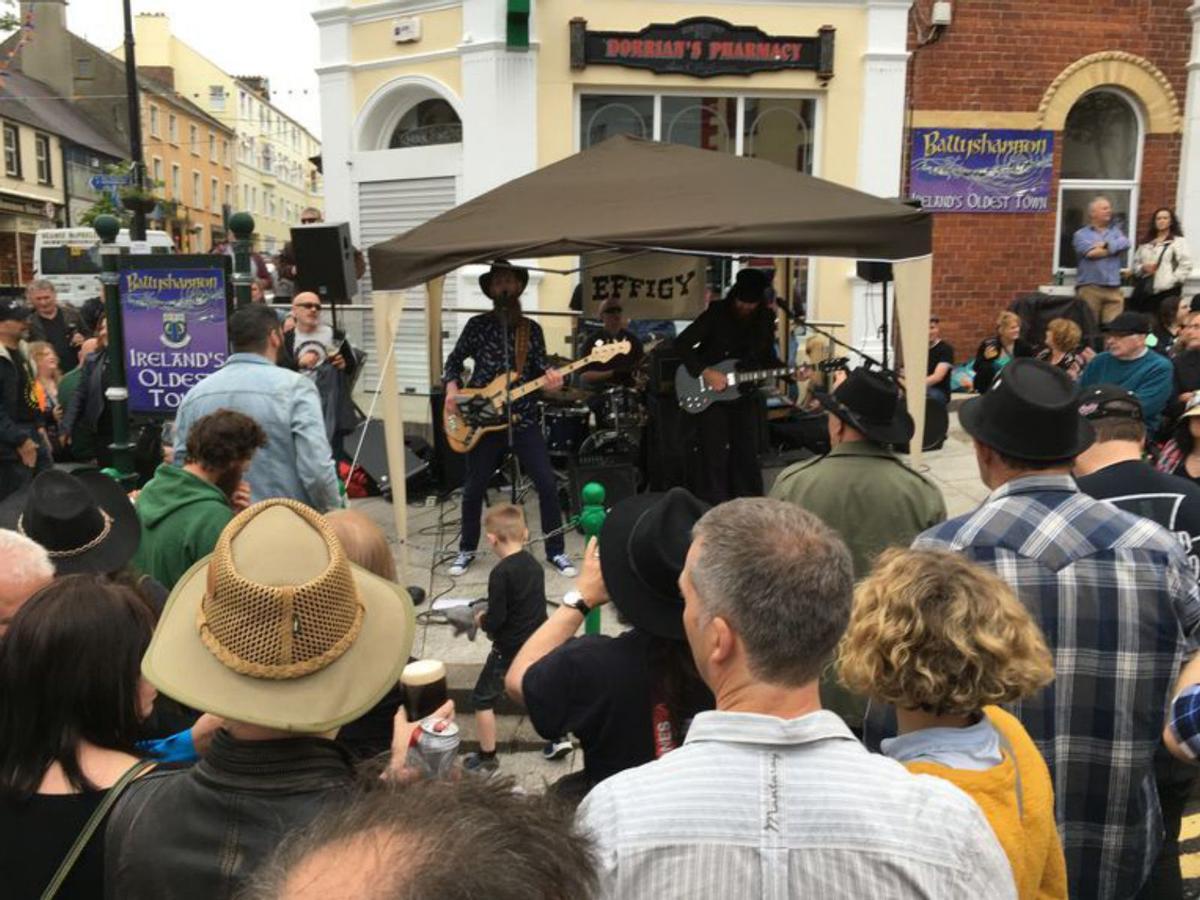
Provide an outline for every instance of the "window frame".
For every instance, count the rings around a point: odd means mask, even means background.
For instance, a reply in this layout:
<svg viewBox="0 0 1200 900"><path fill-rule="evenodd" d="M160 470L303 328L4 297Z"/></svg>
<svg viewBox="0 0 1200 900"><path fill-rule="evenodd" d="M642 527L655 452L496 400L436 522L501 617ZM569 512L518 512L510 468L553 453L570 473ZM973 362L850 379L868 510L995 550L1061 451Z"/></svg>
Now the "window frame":
<svg viewBox="0 0 1200 900"><path fill-rule="evenodd" d="M174 145L178 146L178 117L174 112L168 112L168 141Z"/></svg>
<svg viewBox="0 0 1200 900"><path fill-rule="evenodd" d="M197 125L193 123L189 125L189 142L191 155L200 156L199 143L199 129Z"/></svg>
<svg viewBox="0 0 1200 900"><path fill-rule="evenodd" d="M159 107L153 103L148 103L148 110L149 130L151 137L160 137Z"/></svg>
<svg viewBox="0 0 1200 900"><path fill-rule="evenodd" d="M177 163L172 163L171 170L171 199L182 203L182 173L181 166Z"/></svg>
<svg viewBox="0 0 1200 900"><path fill-rule="evenodd" d="M38 184L45 186L53 186L53 165L51 153L51 144L49 135L35 132L34 140L35 152L35 165Z"/></svg>
<svg viewBox="0 0 1200 900"><path fill-rule="evenodd" d="M1130 192L1128 225L1131 233L1126 235L1130 241L1130 246L1125 255L1125 266L1130 267L1138 239L1138 215L1147 126L1146 115L1139 102L1134 96L1112 85L1102 85L1085 92L1074 103L1078 103L1087 96L1098 93L1114 94L1132 109L1138 129L1133 180L1075 179L1059 178L1056 197L1055 233L1053 267L1052 272L1061 272L1073 277L1077 272L1077 265L1064 265L1062 258L1062 247L1064 203L1064 193L1068 191L1091 191L1098 195L1126 190Z"/></svg>
<svg viewBox="0 0 1200 900"><path fill-rule="evenodd" d="M205 210L205 199L202 173L197 170L192 170L192 208L199 210Z"/></svg>
<svg viewBox="0 0 1200 900"><path fill-rule="evenodd" d="M22 166L20 142L20 128L16 124L5 121L3 125L3 138L4 168L6 176L18 179L22 178ZM9 146L10 134L12 139L12 147ZM10 149L12 158L12 164L10 167Z"/></svg>

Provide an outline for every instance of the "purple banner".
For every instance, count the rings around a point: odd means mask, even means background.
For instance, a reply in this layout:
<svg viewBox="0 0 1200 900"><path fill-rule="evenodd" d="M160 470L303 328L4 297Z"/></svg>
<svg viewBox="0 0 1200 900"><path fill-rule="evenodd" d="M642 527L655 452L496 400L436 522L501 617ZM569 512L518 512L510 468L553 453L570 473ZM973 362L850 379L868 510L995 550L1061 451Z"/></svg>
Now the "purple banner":
<svg viewBox="0 0 1200 900"><path fill-rule="evenodd" d="M208 268L149 268L123 270L120 275L120 290L123 318L130 411L135 414L156 414L172 416L190 387L221 366L227 355L226 298L225 272L221 267Z"/></svg>
<svg viewBox="0 0 1200 900"><path fill-rule="evenodd" d="M1032 213L1049 211L1054 162L1054 136L1052 132L996 129L918 128L912 130L909 197L920 200L925 210L935 212L981 213Z"/></svg>

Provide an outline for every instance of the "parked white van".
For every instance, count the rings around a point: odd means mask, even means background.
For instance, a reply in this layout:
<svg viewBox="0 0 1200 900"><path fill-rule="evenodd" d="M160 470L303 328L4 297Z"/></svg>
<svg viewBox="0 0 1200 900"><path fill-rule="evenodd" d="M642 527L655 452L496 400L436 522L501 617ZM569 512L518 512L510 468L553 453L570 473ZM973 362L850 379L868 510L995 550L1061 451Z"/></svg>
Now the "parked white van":
<svg viewBox="0 0 1200 900"><path fill-rule="evenodd" d="M43 229L36 232L33 263L34 277L49 280L55 287L59 300L79 307L90 298L101 296L102 287L98 276L101 270L98 235L91 227L59 229ZM148 253L169 254L176 252L172 237L164 231L150 230L147 234ZM130 248L131 243L128 229L121 229L115 242L121 247Z"/></svg>

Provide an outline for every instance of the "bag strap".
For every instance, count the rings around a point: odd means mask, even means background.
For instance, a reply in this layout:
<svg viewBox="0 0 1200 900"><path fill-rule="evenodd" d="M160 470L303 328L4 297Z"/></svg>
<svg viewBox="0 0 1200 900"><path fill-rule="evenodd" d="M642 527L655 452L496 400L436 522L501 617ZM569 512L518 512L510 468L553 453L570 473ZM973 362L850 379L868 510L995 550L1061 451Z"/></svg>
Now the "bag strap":
<svg viewBox="0 0 1200 900"><path fill-rule="evenodd" d="M1002 748L1008 755L1012 761L1015 775L1015 790L1019 817L1023 817L1023 790L1021 774L1015 751L1009 739L998 727L996 730Z"/></svg>
<svg viewBox="0 0 1200 900"><path fill-rule="evenodd" d="M87 821L41 896L41 900L51 900L55 897L97 829L104 820L128 785L144 772L155 765L154 760L139 760L127 770L109 790Z"/></svg>

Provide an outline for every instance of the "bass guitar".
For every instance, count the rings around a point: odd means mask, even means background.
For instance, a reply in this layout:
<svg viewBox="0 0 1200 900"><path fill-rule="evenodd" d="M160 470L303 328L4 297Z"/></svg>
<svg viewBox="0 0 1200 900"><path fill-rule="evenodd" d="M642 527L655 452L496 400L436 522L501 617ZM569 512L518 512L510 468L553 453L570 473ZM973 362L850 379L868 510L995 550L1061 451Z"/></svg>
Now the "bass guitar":
<svg viewBox="0 0 1200 900"><path fill-rule="evenodd" d="M452 404L444 412L444 431L449 445L455 452L465 453L472 449L485 434L507 428L510 415L505 400L514 402L542 388L546 382L545 375L517 386L518 372L497 375L487 386L461 389L456 396L457 408ZM565 376L591 363L603 363L631 351L630 341L625 340L611 343L597 342L589 354L555 370Z"/></svg>
<svg viewBox="0 0 1200 900"><path fill-rule="evenodd" d="M701 376L692 376L683 364L677 368L675 376L675 389L680 408L691 414L700 413L716 402L726 402L738 399L741 395L737 387L788 375L794 370L789 367L741 371L736 370L737 360L729 359L708 367L726 375L727 385L724 390L718 391L710 387Z"/></svg>

